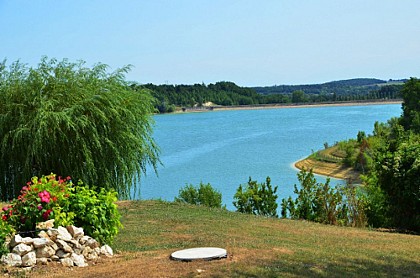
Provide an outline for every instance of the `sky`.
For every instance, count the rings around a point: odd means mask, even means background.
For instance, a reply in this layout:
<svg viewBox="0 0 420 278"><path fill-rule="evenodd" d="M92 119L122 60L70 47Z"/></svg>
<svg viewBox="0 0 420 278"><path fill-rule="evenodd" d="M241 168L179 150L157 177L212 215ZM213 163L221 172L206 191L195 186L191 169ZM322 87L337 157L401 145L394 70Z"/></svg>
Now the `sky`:
<svg viewBox="0 0 420 278"><path fill-rule="evenodd" d="M420 76L420 1L415 0L249 0L75 0L0 0L0 61L6 59L8 64L18 60L35 68L43 56L60 60L65 59L75 62L82 60L89 66L99 63L108 64L110 72L126 65L134 66L125 79L139 83L170 84L214 83L220 81L230 81L242 86L258 86L312 84L355 78L399 79Z"/></svg>

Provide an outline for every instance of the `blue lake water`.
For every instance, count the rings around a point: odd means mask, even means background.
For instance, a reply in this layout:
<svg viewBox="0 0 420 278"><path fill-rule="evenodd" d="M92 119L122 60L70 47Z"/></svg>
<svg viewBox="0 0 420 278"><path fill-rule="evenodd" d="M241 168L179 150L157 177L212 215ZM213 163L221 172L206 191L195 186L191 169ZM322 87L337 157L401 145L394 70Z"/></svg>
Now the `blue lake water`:
<svg viewBox="0 0 420 278"><path fill-rule="evenodd" d="M239 184L247 184L249 177L262 183L269 175L273 185L278 185L278 201L293 194L293 185L299 182L296 176L297 170L293 166L294 162L307 156L312 152L323 148L325 141L331 145L338 141L355 138L359 130L371 135L375 121L385 122L392 117L401 116L401 104L378 105L327 107L225 111L215 111L203 113L169 114L155 116L154 137L161 149L161 160L163 165L158 167L158 177L151 170L140 182L140 195L132 193L135 199L161 199L171 201L178 195L179 189L188 184L197 185L201 182L210 184L222 193L223 201L227 208L233 210L233 197ZM317 176L318 181L326 181L323 177ZM343 182L334 179L333 183Z"/></svg>

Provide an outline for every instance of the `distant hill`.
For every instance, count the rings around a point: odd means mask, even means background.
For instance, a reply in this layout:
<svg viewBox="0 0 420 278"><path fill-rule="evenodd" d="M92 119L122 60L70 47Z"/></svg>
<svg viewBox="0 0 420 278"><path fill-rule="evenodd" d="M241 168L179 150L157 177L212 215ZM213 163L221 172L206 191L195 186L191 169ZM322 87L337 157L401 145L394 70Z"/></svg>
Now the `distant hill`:
<svg viewBox="0 0 420 278"><path fill-rule="evenodd" d="M386 81L378 79L370 78L357 78L355 79L333 81L321 84L297 85L280 85L261 87L252 87L257 93L262 94L290 94L296 91L302 91L306 94L324 94L326 95L330 94L343 95L363 95L368 93L374 90L379 90L382 86L389 85L402 85L406 80L392 80Z"/></svg>
<svg viewBox="0 0 420 278"><path fill-rule="evenodd" d="M264 87L241 87L232 82L223 81L212 84L176 85L132 84L132 88L136 90L146 89L150 91L153 97L156 99L155 104L156 111L163 113L172 112L181 107L203 107L203 105L210 102L217 106L250 105L304 103L314 103L344 101L387 100L399 98L399 93L405 80L391 80L387 81L369 78L359 78L357 79L334 81L321 84L305 85L283 85Z"/></svg>

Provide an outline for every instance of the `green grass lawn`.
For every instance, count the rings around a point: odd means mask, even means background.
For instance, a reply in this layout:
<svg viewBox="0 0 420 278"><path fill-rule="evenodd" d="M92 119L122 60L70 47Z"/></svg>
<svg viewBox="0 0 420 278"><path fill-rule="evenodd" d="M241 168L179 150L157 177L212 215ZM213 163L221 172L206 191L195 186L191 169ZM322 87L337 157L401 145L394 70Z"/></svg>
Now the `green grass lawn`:
<svg viewBox="0 0 420 278"><path fill-rule="evenodd" d="M381 232L364 229L331 226L303 221L264 218L222 210L158 201L135 201L119 203L124 227L114 242L114 249L121 252L127 261L138 256L159 258L167 261L166 273L172 276L197 276L197 268L205 269L204 275L214 277L312 277L316 276L335 277L420 277L420 236ZM228 250L228 258L213 262L188 263L182 262L169 262L169 255L178 249L207 246L220 247ZM159 277L159 272L152 272Z"/></svg>

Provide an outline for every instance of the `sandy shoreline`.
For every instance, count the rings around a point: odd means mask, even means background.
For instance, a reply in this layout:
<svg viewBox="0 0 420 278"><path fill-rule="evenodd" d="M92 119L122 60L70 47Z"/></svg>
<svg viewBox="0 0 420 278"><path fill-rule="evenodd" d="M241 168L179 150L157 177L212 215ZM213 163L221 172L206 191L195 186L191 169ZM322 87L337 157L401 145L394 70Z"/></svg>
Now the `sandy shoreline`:
<svg viewBox="0 0 420 278"><path fill-rule="evenodd" d="M313 173L316 174L327 177L330 177L343 180L348 180L354 183L361 183L360 177L360 173L356 172L350 167L346 167L340 164L320 161L315 160L311 158L307 157L307 158L302 159L293 163L293 167L299 170L305 169L306 170L312 169Z"/></svg>
<svg viewBox="0 0 420 278"><path fill-rule="evenodd" d="M301 104L267 104L257 105L219 106L203 107L189 108L185 108L185 111L181 110L174 112L177 113L204 112L213 111L238 110L247 110L270 109L276 109L299 108L326 107L351 106L381 105L394 104L401 104L403 100L388 100L384 101L364 101L356 102L358 101L341 102L337 102Z"/></svg>

